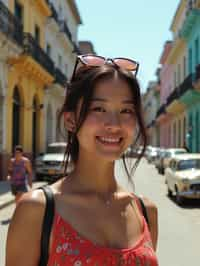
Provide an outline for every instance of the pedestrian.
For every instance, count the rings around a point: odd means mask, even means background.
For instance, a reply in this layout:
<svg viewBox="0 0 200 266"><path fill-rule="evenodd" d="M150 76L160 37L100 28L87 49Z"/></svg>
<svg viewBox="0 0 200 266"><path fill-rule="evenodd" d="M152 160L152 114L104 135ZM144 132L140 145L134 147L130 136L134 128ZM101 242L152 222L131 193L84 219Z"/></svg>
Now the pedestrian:
<svg viewBox="0 0 200 266"><path fill-rule="evenodd" d="M157 242L157 208L149 199L145 198L140 199L136 194L127 191L117 183L114 170L115 163L133 142L143 145L143 150L132 167L136 167L144 153L147 139L142 114L140 90L136 77L139 65L133 60L124 58L110 59L95 55L79 55L77 59L71 80L68 85L67 94L60 115L60 123L64 120L67 136L67 144L65 167L67 172L67 163L71 159L75 165L72 172L48 187L53 194L55 212L52 226L45 226L52 216L52 206L47 205L43 191L38 189L26 194L20 202L14 214L8 231L6 259L6 266L20 265L32 266L41 265L55 266L102 265L124 265L157 266L158 262L155 254ZM51 229L50 241L43 241L49 229ZM40 248L42 242L47 250L42 257ZM41 263L41 258L45 261L44 256L49 261Z"/></svg>
<svg viewBox="0 0 200 266"><path fill-rule="evenodd" d="M28 184L31 189L32 187L32 169L30 160L23 155L23 149L21 145L17 145L14 149L14 157L10 159L8 169L8 173L7 180L11 181L10 182L12 195L13 194L15 196L15 200L16 204L17 204L19 200L24 193L28 191Z"/></svg>
<svg viewBox="0 0 200 266"><path fill-rule="evenodd" d="M184 141L183 145L183 149L185 149L189 154L190 152L190 151L187 145L186 141Z"/></svg>

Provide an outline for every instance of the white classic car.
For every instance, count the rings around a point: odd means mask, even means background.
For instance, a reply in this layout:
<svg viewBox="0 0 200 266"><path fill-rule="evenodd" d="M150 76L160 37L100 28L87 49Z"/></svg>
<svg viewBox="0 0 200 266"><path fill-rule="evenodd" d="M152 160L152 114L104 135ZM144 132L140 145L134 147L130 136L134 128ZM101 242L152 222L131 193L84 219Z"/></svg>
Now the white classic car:
<svg viewBox="0 0 200 266"><path fill-rule="evenodd" d="M186 153L187 154L177 155L170 161L169 165L170 166L166 168L165 173L166 183L168 191L168 195L171 196L174 194L176 198L176 202L179 204L182 204L186 198L200 199L200 154L196 154Z"/></svg>
<svg viewBox="0 0 200 266"><path fill-rule="evenodd" d="M56 142L48 145L46 153L42 155L37 157L35 163L35 169L36 179L39 180L45 180L51 182L51 183L55 181L61 177L64 176L64 158L66 147L66 143L60 142ZM71 160L68 166L67 172L70 172L72 169L72 163Z"/></svg>

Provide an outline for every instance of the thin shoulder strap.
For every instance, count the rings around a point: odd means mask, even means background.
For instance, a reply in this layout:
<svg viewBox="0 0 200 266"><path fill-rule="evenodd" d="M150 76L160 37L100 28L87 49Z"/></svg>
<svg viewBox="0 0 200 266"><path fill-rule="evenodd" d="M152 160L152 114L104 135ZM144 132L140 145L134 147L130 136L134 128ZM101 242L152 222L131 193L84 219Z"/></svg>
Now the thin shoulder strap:
<svg viewBox="0 0 200 266"><path fill-rule="evenodd" d="M38 265L41 266L46 266L48 262L49 252L49 244L50 234L54 216L54 211L55 205L54 200L53 193L50 187L48 186L44 186L44 187L39 188L43 190L46 200L46 204L44 217L43 221L41 238L40 249L40 260Z"/></svg>
<svg viewBox="0 0 200 266"><path fill-rule="evenodd" d="M137 197L140 203L143 215L149 227L149 221L146 208L142 199L140 198L142 197Z"/></svg>

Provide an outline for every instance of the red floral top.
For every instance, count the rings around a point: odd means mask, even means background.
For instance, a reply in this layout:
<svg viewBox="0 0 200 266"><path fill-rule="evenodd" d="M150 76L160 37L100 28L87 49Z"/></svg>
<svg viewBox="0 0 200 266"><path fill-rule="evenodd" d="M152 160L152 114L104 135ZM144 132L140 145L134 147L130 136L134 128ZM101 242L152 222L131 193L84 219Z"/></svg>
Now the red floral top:
<svg viewBox="0 0 200 266"><path fill-rule="evenodd" d="M143 232L140 238L134 246L130 248L125 248L119 249L103 247L96 245L89 240L81 237L75 229L57 213L55 215L53 229L53 241L52 250L49 259L48 266L109 266L113 265L118 266L122 265L141 266L158 266L158 262L153 248L149 230L146 222L144 216L142 220L143 222Z"/></svg>

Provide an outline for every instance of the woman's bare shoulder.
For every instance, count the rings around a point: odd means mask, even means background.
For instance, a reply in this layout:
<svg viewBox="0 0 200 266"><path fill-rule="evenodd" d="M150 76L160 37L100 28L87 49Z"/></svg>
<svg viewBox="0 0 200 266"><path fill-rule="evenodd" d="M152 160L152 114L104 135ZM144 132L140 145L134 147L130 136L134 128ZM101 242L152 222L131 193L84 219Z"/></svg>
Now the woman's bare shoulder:
<svg viewBox="0 0 200 266"><path fill-rule="evenodd" d="M9 228L7 237L6 260L6 265L13 266L18 260L18 265L27 265L37 265L38 260L40 253L40 242L42 225L45 207L45 198L42 191L38 189L24 194L18 204L14 212ZM25 253L24 251L24 247L28 247ZM22 244L19 245L19 239Z"/></svg>

